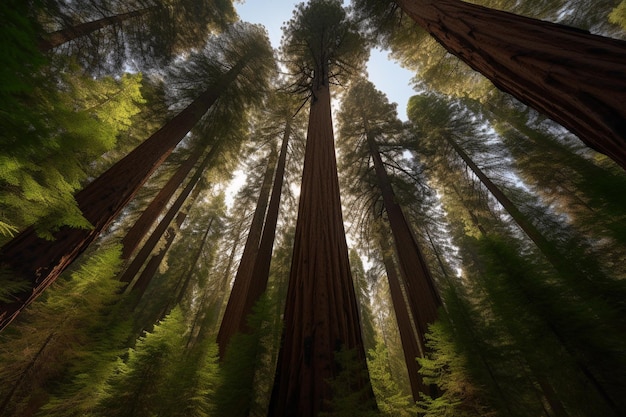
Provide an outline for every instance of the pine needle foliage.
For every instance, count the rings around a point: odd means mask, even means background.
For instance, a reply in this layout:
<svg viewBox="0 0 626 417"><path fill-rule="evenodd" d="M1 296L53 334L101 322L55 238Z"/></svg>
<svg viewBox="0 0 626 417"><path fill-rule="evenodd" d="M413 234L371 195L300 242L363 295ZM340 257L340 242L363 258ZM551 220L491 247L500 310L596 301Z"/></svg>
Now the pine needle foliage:
<svg viewBox="0 0 626 417"><path fill-rule="evenodd" d="M121 246L109 245L85 257L79 267L58 281L56 285L49 289L45 297L31 305L20 319L0 336L1 385L0 397L2 401L0 413L7 416L20 416L28 409L35 411L50 399L44 415L69 415L65 407L71 403L79 416L83 410L89 409L89 402L93 400L100 389L106 374L107 363L118 355L121 344L128 334L127 323L116 316L119 284L115 276L121 265Z"/></svg>
<svg viewBox="0 0 626 417"><path fill-rule="evenodd" d="M326 381L330 385L333 395L331 399L326 402L326 407L328 411L323 411L319 413L319 417L376 417L381 415L375 402L366 391L369 387L364 388L360 385L365 376L362 374L368 371L362 367L360 362L357 358L357 354L354 350L342 348L336 351L334 357L339 370L335 377Z"/></svg>
<svg viewBox="0 0 626 417"><path fill-rule="evenodd" d="M370 378L381 416L390 417L410 417L415 415L417 410L410 394L404 394L392 376L389 360L389 352L382 338L377 338L375 348L368 349L368 367Z"/></svg>

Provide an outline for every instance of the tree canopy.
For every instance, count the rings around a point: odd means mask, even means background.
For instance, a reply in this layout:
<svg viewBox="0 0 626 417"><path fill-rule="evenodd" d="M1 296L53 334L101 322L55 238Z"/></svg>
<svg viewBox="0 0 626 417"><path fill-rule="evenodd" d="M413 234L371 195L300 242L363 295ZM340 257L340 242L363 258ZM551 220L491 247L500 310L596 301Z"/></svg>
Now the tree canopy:
<svg viewBox="0 0 626 417"><path fill-rule="evenodd" d="M309 0L295 5L279 46L271 44L266 27L240 20L232 0L166 0L8 0L0 4L0 413L6 417L48 416L282 416L624 417L626 358L626 142L624 1L540 0L509 2L498 0ZM367 78L366 66L371 48L385 48L396 62L414 72L414 90L406 108L408 121L398 119L398 105Z"/></svg>

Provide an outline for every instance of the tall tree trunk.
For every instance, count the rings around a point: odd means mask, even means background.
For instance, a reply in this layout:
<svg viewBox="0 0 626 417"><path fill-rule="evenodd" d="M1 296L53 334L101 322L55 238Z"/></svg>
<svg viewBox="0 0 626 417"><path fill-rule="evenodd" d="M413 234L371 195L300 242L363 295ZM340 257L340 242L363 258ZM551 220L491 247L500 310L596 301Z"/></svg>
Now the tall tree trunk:
<svg viewBox="0 0 626 417"><path fill-rule="evenodd" d="M132 308L134 309L138 306L140 301L155 275L160 265L172 244L177 233L177 229L180 228L186 218L187 214L186 212L179 212L175 220L175 227L170 227L166 230L163 244L158 253L154 254L149 260L131 289L134 298Z"/></svg>
<svg viewBox="0 0 626 417"><path fill-rule="evenodd" d="M245 320L243 308L249 287L262 233L266 211L270 194L276 158L276 150L274 146L267 160L267 165L249 232L230 295L218 333L217 340L219 347L220 358L223 359L230 339L237 333L241 322Z"/></svg>
<svg viewBox="0 0 626 417"><path fill-rule="evenodd" d="M204 150L203 146L197 146L190 156L181 164L177 170L150 203L128 231L122 241L123 246L122 255L122 259L128 259L136 249L140 242L166 206L173 194L178 190L189 173L198 161ZM215 146L210 150L213 152Z"/></svg>
<svg viewBox="0 0 626 417"><path fill-rule="evenodd" d="M215 217L211 217L211 218L196 252L192 258L192 262L189 262L189 264L185 274L179 284L180 288L177 286L176 292L176 296L175 300L174 305L182 303L182 301L186 293L192 278L195 267L197 266L205 246L214 221Z"/></svg>
<svg viewBox="0 0 626 417"><path fill-rule="evenodd" d="M429 387L423 383L421 375L419 374L420 366L416 359L423 356L423 347L420 347L420 341L413 328L410 315L397 273L395 264L391 255L389 245L385 237L381 237L380 240L381 251L389 285L390 293L395 314L403 350L413 397L414 401L420 400L420 393L430 393Z"/></svg>
<svg viewBox="0 0 626 417"><path fill-rule="evenodd" d="M253 269L249 288L244 303L242 319L239 324L238 332L244 332L248 331L246 318L252 311L254 305L260 298L266 289L269 277L274 242L279 212L282 189L284 178L288 145L291 133L291 118L286 121L284 134L279 157L276 167L271 195L262 235Z"/></svg>
<svg viewBox="0 0 626 417"><path fill-rule="evenodd" d="M578 29L508 13L457 0L394 0L412 19L426 30L448 50L492 81L495 86L556 121L578 136L589 146L613 159L626 170L626 57L626 42L590 34Z"/></svg>
<svg viewBox="0 0 626 417"><path fill-rule="evenodd" d="M447 139L457 153L480 180L513 218L519 226L536 245L559 274L566 278L577 277L575 283L578 287L580 281L587 281L587 277L568 262L567 256L559 252L551 242L543 236L540 232L500 189L484 173L452 138L448 137ZM561 344L575 360L577 366L587 379L592 387L605 401L607 406L614 411L616 416L624 415L618 404L612 396L611 390L607 388L611 383L603 384L602 378L598 378L589 368L582 354L578 353L579 349L564 335L564 331L547 316L546 323ZM583 286L586 291L581 295L596 294L602 298L602 292L595 289L593 284ZM527 298L529 303L533 303L534 299L524 282L517 282ZM623 327L617 322L618 331ZM488 235L481 228L482 235ZM614 306L619 309L619 302ZM605 298L604 301L612 301ZM558 404L552 405L558 408Z"/></svg>
<svg viewBox="0 0 626 417"><path fill-rule="evenodd" d="M108 26L119 24L129 19L145 15L156 9L156 5L142 9L136 10L83 23L46 34L40 39L38 47L41 52L45 52L80 37L88 35Z"/></svg>
<svg viewBox="0 0 626 417"><path fill-rule="evenodd" d="M236 78L253 54L248 54L222 77L215 87L208 88L199 97L129 154L101 175L76 195L76 200L85 217L94 227L88 230L65 227L55 234L55 241L50 241L40 238L31 226L4 246L1 251L0 268L5 268L17 276L29 281L29 289L13 295L15 301L0 304L0 330L7 326L21 311L44 291L88 246L115 218L132 198L143 184L170 154L176 146L196 124L225 90Z"/></svg>
<svg viewBox="0 0 626 417"><path fill-rule="evenodd" d="M527 215L521 212L517 207L504 193L474 162L452 137L448 135L447 140L459 156L478 178L481 182L505 209L518 225L535 244L557 272L583 295L595 295L618 311L624 311L623 297L605 293L606 287L602 285L603 276L597 271L589 271L581 270L574 259L562 251L542 233L530 220ZM612 291L618 291L616 287ZM598 282L594 281L595 277Z"/></svg>
<svg viewBox="0 0 626 417"><path fill-rule="evenodd" d="M307 417L315 416L328 407L325 403L332 398L332 391L328 381L338 374L339 370L334 358L336 352L342 348L355 350L359 366L366 370L365 354L360 329L356 296L352 280L341 210L334 142L328 79L321 74L328 74L328 67L316 74L313 85L298 217L284 318L285 326L269 410L269 416L284 417L296 416ZM373 393L367 376L357 379L351 389L362 392L364 401L373 400Z"/></svg>
<svg viewBox="0 0 626 417"><path fill-rule="evenodd" d="M438 309L442 304L432 276L411 227L402 210L395 200L394 193L388 176L386 172L376 143L372 134L366 128L369 150L372 157L379 187L383 198L383 202L392 232L401 273L404 279L410 308L421 340L421 346L425 347L425 336L429 325L436 321L438 314Z"/></svg>
<svg viewBox="0 0 626 417"><path fill-rule="evenodd" d="M195 187L192 198L190 198L191 204L197 197L201 188L197 185L204 171L212 159L213 155L210 151L204 159L192 177L163 217L155 229L139 251L128 267L120 277L120 282L130 283L139 271L163 235L167 230L170 224L181 208ZM180 221L183 222L187 215L185 213Z"/></svg>

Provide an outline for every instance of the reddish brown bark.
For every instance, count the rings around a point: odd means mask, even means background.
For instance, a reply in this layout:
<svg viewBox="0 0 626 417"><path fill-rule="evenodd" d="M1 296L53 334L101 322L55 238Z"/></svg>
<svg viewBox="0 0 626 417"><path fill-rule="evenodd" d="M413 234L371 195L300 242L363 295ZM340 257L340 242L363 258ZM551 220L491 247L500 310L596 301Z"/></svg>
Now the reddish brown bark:
<svg viewBox="0 0 626 417"><path fill-rule="evenodd" d="M386 172L376 143L371 134L367 131L367 141L374 164L378 184L383 198L383 202L392 232L401 273L404 280L411 311L422 345L425 346L425 335L430 324L434 323L438 316L438 309L442 305L440 297L425 259L409 224L400 206L396 203L394 193L390 181Z"/></svg>
<svg viewBox="0 0 626 417"><path fill-rule="evenodd" d="M276 157L275 146L269 155L267 165L250 228L230 295L218 333L217 340L219 347L220 358L223 359L230 339L236 334L241 324L245 321L244 310L245 299L248 291L263 229L264 221L272 184L272 179Z"/></svg>
<svg viewBox="0 0 626 417"><path fill-rule="evenodd" d="M421 375L419 374L420 366L416 359L423 356L423 350L419 344L420 341L415 332L411 323L411 319L394 262L389 252L389 246L385 238L381 238L380 243L383 260L389 284L391 298L396 318L406 364L414 402L420 400L420 393L429 393L429 387L423 383Z"/></svg>
<svg viewBox="0 0 626 417"><path fill-rule="evenodd" d="M177 170L150 203L126 234L122 241L123 246L122 255L122 259L128 259L136 249L142 239L163 210L173 195L181 186L184 180L195 165L204 151L204 147L198 146L193 152Z"/></svg>
<svg viewBox="0 0 626 417"><path fill-rule="evenodd" d="M186 212L179 212L175 221L176 227L169 227L165 233L164 243L159 252L153 255L147 263L131 289L134 299L134 304L133 308L136 308L155 275L160 265L172 244L177 233L177 229L181 226L186 218L187 214Z"/></svg>
<svg viewBox="0 0 626 417"><path fill-rule="evenodd" d="M120 277L120 282L130 283L139 271L163 235L167 230L170 224L185 202L195 187L194 195L190 199L192 203L199 193L200 189L197 185L203 172L212 159L211 151L204 159L192 177L163 217L150 236L143 245L133 260L128 267ZM187 215L185 213L180 219L181 225Z"/></svg>
<svg viewBox="0 0 626 417"><path fill-rule="evenodd" d="M296 227L292 262L284 318L285 326L268 416L284 417L297 416L304 417L315 416L328 407L326 402L333 397L328 381L338 374L338 368L333 355L342 347L355 350L357 358L366 370L365 354L361 337L356 297L352 281L340 203L328 82L322 78L313 83L313 98L311 104L298 216ZM364 393L364 401L372 399L373 395L367 378L355 381L353 389Z"/></svg>
<svg viewBox="0 0 626 417"><path fill-rule="evenodd" d="M151 11L155 10L155 6L128 12L88 22L83 23L46 34L40 39L38 47L40 51L45 52L77 38L90 34L108 26L119 24L129 19L145 15Z"/></svg>
<svg viewBox="0 0 626 417"><path fill-rule="evenodd" d="M457 0L395 0L402 10L440 42L446 49L492 81L494 85L556 121L581 138L587 145L608 156L626 169L626 76L626 42L590 34L578 29L508 13Z"/></svg>
<svg viewBox="0 0 626 417"><path fill-rule="evenodd" d="M64 227L54 235L56 240L50 241L40 238L32 227L25 230L3 247L0 260L0 266L30 282L30 289L14 295L14 302L0 304L0 330L7 326L21 311L44 291L88 246L116 217L144 183L202 117L231 82L235 80L251 55L249 55L226 73L217 86L204 91L199 97L129 154L101 175L76 195L76 200L86 219L94 226L92 230L76 229Z"/></svg>
<svg viewBox="0 0 626 417"><path fill-rule="evenodd" d="M274 181L262 236L252 272L250 286L244 302L243 315L244 320L240 321L238 331L243 332L249 331L245 318L252 312L254 304L258 301L266 289L269 277L274 242L279 212L282 189L286 163L288 144L291 133L291 118L286 121L284 134L279 157L276 168L274 177Z"/></svg>

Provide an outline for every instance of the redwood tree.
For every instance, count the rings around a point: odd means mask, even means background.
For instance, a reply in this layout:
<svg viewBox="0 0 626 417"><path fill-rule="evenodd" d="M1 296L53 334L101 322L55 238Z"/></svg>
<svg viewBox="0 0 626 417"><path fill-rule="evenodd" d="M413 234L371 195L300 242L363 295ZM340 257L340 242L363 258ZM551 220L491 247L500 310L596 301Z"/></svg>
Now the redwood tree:
<svg viewBox="0 0 626 417"><path fill-rule="evenodd" d="M430 34L450 52L489 79L495 86L556 121L577 135L589 146L607 155L626 169L626 108L623 104L626 100L626 42L594 35L575 28L525 17L458 0L396 0L384 2L369 0L354 0L363 17L371 17L378 23L391 22L399 8Z"/></svg>
<svg viewBox="0 0 626 417"><path fill-rule="evenodd" d="M129 154L101 175L75 196L85 218L94 226L89 230L64 227L54 235L55 240L49 241L38 237L32 227L24 231L2 248L0 265L28 282L28 289L13 295L14 301L0 305L0 330L12 321L21 310L45 290L58 276L116 217L154 171L193 127L199 122L210 107L222 96L244 94L242 90L252 85L256 88L247 92L247 99L252 100L257 92L261 92L273 63L272 52L267 38L258 27L243 24L233 26L211 45L208 58L203 59L202 68L205 72L205 90L183 110Z"/></svg>
<svg viewBox="0 0 626 417"><path fill-rule="evenodd" d="M134 65L142 67L145 63L150 62L150 66L166 64L174 57L191 48L202 48L211 33L221 32L238 19L231 0L208 0L200 2L193 0L146 0L137 4L115 0L99 0L84 2L59 2L55 5L46 7L46 11L39 14L44 28L51 31L41 35L38 45L39 51L46 52L58 47L57 52L68 53L78 57L82 65L87 67L95 65L110 66L112 59L119 66L126 59L132 59Z"/></svg>
<svg viewBox="0 0 626 417"><path fill-rule="evenodd" d="M266 160L265 171L260 188L259 195L249 231L230 295L219 330L217 338L221 358L223 359L228 345L232 337L239 329L241 322L245 321L244 306L245 299L247 295L263 229L272 183L277 154L277 149L273 146Z"/></svg>
<svg viewBox="0 0 626 417"><path fill-rule="evenodd" d="M397 116L394 104L390 104L384 95L369 82L361 81L352 87L344 99L339 119L342 147L344 158L342 165L350 167L354 177L358 178L356 187L372 190L363 180L373 165L376 188L374 201L381 199L392 234L401 275L404 281L410 310L417 329L419 350L415 351L406 334L401 333L404 348L417 355L409 360L414 362L416 356L424 356L426 349L425 336L429 325L435 322L441 302L437 288L411 225L397 201L390 178L386 171L377 140L385 140L390 141L402 137L403 127ZM415 400L420 399L417 390L433 395L419 379L416 363L407 362ZM405 301L393 294L400 288L390 283L394 309L401 309L396 303ZM379 217L379 212L374 212L374 207L369 207L369 212ZM387 259L384 264L389 268Z"/></svg>
<svg viewBox="0 0 626 417"><path fill-rule="evenodd" d="M269 411L269 416L315 416L328 408L333 396L330 381L341 374L335 355L340 349L354 350L358 369L366 370L365 355L362 342L355 292L352 281L341 211L330 103L330 83L334 76L341 76L346 69L362 67L366 57L363 41L337 0L313 0L306 4L299 4L292 19L288 22L282 47L290 70L297 73L296 87L310 95L311 99L305 156L291 270L284 318L285 326ZM372 408L373 395L368 378L359 374L347 388L360 398L354 407Z"/></svg>

